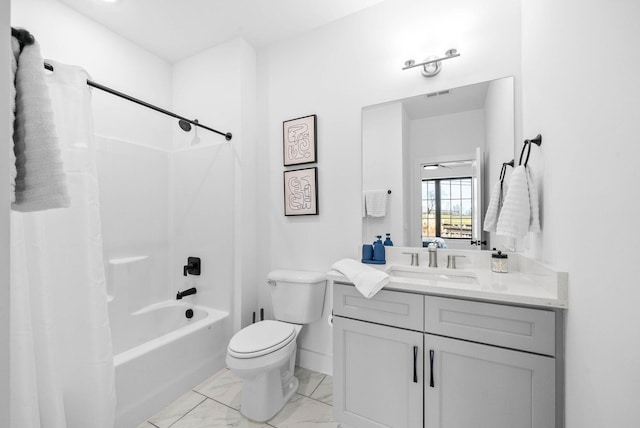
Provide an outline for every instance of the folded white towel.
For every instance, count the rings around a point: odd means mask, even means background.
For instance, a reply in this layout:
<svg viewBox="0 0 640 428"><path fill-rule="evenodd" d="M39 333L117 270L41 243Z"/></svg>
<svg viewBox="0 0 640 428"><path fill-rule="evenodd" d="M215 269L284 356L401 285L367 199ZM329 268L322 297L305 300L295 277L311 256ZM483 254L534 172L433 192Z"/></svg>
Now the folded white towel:
<svg viewBox="0 0 640 428"><path fill-rule="evenodd" d="M11 57L11 79L12 83L10 87L10 127L13 128L15 116L15 100L16 96L15 83L15 73L16 75L18 57L20 52L20 47L19 42L13 35L11 38L11 46L12 50ZM10 200L11 203L15 202L15 181L17 173L16 170L16 160L13 148L13 143L11 140L10 155Z"/></svg>
<svg viewBox="0 0 640 428"><path fill-rule="evenodd" d="M507 192L508 186L506 182L497 181L493 188L490 200L485 217L483 230L489 232L494 231L495 233L497 223L504 201L505 196Z"/></svg>
<svg viewBox="0 0 640 428"><path fill-rule="evenodd" d="M539 209L539 202L537 188L536 183L534 179L532 169L527 167L526 166L527 175L527 179L529 195L530 205L530 215L529 232L540 232Z"/></svg>
<svg viewBox="0 0 640 428"><path fill-rule="evenodd" d="M357 290L366 298L372 297L389 282L389 275L384 272L363 264L353 259L343 259L333 264L331 268L339 272L349 279L356 287Z"/></svg>
<svg viewBox="0 0 640 428"><path fill-rule="evenodd" d="M516 238L520 238L524 236L529 229L530 219L530 197L529 193L526 168L522 165L516 167L511 175L508 190L497 224L496 229L496 234Z"/></svg>
<svg viewBox="0 0 640 428"><path fill-rule="evenodd" d="M54 117L39 45L36 41L33 45L25 45L18 59L16 75L16 107L14 133L14 145L17 173L15 185L15 201L12 205L12 209L24 212L69 207L69 197L59 144L54 122Z"/></svg>
<svg viewBox="0 0 640 428"><path fill-rule="evenodd" d="M372 191L365 191L365 198L366 212L368 216L373 217L384 217L386 214L386 210L388 191L386 190L376 190Z"/></svg>

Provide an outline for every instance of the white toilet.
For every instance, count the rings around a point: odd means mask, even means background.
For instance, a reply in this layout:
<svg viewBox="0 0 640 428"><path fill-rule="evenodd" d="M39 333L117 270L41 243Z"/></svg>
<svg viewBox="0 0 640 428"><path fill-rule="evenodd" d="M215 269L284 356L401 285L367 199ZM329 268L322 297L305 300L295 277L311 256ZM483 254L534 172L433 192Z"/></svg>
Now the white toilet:
<svg viewBox="0 0 640 428"><path fill-rule="evenodd" d="M260 422L267 421L278 412L297 390L298 380L294 375L296 352L296 338L303 325L319 320L322 314L326 284L326 273L288 270L278 270L268 273L269 283L275 320L264 320L246 327L235 334L228 345L226 363L230 370L243 380L241 413L249 419Z"/></svg>

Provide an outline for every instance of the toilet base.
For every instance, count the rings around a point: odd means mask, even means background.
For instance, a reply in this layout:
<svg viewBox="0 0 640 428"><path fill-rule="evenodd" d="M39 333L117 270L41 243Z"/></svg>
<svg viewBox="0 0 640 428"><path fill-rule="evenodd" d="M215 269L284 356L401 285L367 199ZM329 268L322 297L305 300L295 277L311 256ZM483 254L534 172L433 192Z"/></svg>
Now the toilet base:
<svg viewBox="0 0 640 428"><path fill-rule="evenodd" d="M277 352L282 356L278 358L276 353L269 355L274 358L270 361L261 361L267 366L257 367L238 367L244 362L227 356L227 363L232 372L243 379L242 394L242 403L239 412L248 419L258 422L265 422L277 414L297 390L299 383L298 379L294 376L296 349L296 344L294 340L284 348Z"/></svg>
<svg viewBox="0 0 640 428"><path fill-rule="evenodd" d="M276 415L289 400L297 390L299 383L298 379L294 376L283 386L279 371L272 370L260 375L248 382L244 381L242 392L242 403L240 411L244 416L251 420L258 422L264 422Z"/></svg>

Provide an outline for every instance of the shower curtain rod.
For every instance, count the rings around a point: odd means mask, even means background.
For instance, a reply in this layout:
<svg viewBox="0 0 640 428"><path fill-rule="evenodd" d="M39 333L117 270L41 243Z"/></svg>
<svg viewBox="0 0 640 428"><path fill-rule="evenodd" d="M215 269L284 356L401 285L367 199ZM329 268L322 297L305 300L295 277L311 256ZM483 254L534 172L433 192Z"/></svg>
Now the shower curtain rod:
<svg viewBox="0 0 640 428"><path fill-rule="evenodd" d="M192 125L200 127L220 135L224 136L228 142L233 138L230 132L224 133L199 123L197 119L191 120L164 109L111 88L87 79L87 85L135 103L148 108L172 117L179 119L179 125L185 132L190 131ZM31 45L36 42L34 36L26 29L11 27L11 35L17 39L20 45L20 52L27 45ZM55 67L45 61L44 68L53 72Z"/></svg>
<svg viewBox="0 0 640 428"><path fill-rule="evenodd" d="M197 120L191 120L159 107L134 97L98 83L88 79L86 80L87 85L119 97L159 112L172 117L179 119L181 128L186 131L190 130L190 126L186 125L186 129L184 124L185 122L205 129L220 135L224 136L227 141L232 140L232 133L229 132L225 133L201 124ZM44 62L44 68L53 72L54 68L51 64Z"/></svg>

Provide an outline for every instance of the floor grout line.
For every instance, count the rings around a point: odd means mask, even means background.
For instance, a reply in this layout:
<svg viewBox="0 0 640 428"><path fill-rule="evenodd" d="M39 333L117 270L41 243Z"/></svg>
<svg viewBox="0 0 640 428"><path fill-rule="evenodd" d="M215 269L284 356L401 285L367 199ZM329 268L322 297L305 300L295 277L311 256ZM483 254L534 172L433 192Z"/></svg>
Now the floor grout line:
<svg viewBox="0 0 640 428"><path fill-rule="evenodd" d="M189 410L185 413L181 415L178 419L169 425L168 428L169 428L174 425L188 414L198 407L204 402L206 401L207 397L197 392L192 390L192 392L194 392L203 397L203 399L195 406Z"/></svg>
<svg viewBox="0 0 640 428"><path fill-rule="evenodd" d="M311 395L318 389L320 385L324 380L326 377L326 375L323 375L322 379L320 381L309 395L308 397L311 398Z"/></svg>

